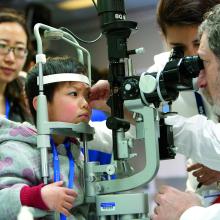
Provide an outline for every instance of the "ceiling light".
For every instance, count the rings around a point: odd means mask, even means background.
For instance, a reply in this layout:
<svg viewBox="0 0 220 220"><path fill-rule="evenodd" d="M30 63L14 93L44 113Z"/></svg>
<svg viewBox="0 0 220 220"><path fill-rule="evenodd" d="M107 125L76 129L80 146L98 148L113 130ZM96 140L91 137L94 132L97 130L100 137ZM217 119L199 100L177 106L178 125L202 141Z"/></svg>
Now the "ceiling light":
<svg viewBox="0 0 220 220"><path fill-rule="evenodd" d="M60 9L67 10L73 10L82 9L86 8L91 7L94 5L92 1L93 0L68 0L57 4ZM96 0L94 1L97 2Z"/></svg>

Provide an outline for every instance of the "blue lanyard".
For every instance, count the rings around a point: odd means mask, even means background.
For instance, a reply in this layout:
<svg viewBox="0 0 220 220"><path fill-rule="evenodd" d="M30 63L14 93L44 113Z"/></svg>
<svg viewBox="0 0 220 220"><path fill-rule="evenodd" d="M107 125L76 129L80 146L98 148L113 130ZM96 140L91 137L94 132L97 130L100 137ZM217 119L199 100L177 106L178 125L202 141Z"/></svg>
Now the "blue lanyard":
<svg viewBox="0 0 220 220"><path fill-rule="evenodd" d="M73 156L70 149L71 146L70 141L71 140L67 139L63 143L66 149L68 158L69 158L69 179L68 188L72 189L74 184L74 161ZM52 146L53 157L54 175L54 182L60 181L60 169L59 158L55 143L54 142L52 138L50 138L51 148ZM60 220L66 220L66 216L65 215L61 213L60 216Z"/></svg>
<svg viewBox="0 0 220 220"><path fill-rule="evenodd" d="M197 105L198 113L206 116L206 113L204 105L202 98L202 97L198 92L194 92L196 100Z"/></svg>
<svg viewBox="0 0 220 220"><path fill-rule="evenodd" d="M8 99L6 97L5 99L5 114L7 119L9 119L10 108L10 104Z"/></svg>

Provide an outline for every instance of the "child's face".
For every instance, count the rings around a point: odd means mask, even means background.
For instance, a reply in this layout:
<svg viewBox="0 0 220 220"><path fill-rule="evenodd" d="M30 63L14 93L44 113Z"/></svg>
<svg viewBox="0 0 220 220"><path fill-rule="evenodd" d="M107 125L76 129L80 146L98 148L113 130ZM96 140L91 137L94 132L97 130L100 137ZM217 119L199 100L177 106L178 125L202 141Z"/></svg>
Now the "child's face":
<svg viewBox="0 0 220 220"><path fill-rule="evenodd" d="M88 102L89 100L89 96L90 88L87 84L80 82L66 82L64 83L60 83L60 84L55 90L53 100L50 102L48 102L48 113L49 121L59 121L73 123L85 122L89 122L91 114L91 109Z"/></svg>

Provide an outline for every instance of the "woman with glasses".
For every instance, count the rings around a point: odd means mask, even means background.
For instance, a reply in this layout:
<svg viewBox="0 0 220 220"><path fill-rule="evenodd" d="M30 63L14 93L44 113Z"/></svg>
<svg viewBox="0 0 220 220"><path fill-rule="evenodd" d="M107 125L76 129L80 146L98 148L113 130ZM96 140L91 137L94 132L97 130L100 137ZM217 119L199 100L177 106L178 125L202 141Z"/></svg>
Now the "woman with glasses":
<svg viewBox="0 0 220 220"><path fill-rule="evenodd" d="M30 48L30 41L27 28L25 22L24 17L20 14L14 10L10 9L3 9L0 13L0 115L5 115L8 119L16 121L30 121L31 119L25 100L22 78L19 76L19 72L22 71L26 63L28 52L28 48Z"/></svg>

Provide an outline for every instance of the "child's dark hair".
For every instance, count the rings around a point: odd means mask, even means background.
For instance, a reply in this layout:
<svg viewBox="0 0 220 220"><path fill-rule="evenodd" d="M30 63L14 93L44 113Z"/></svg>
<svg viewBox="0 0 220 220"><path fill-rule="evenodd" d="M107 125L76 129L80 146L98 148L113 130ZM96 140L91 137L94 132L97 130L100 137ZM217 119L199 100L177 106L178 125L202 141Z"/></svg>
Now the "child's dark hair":
<svg viewBox="0 0 220 220"><path fill-rule="evenodd" d="M43 74L46 75L51 75L61 73L70 73L85 74L86 72L86 68L80 63L74 59L69 57L55 57L53 58L48 58L46 63L43 66ZM27 78L25 86L26 96L27 94L28 101L32 115L34 119L35 125L36 123L36 112L34 108L32 103L34 98L35 97L39 95L39 88L37 84L37 78L39 74L39 68L37 64L29 71ZM59 84L59 82L55 83L53 83L44 85L44 94L46 97L48 102L52 102L55 90Z"/></svg>

